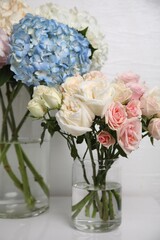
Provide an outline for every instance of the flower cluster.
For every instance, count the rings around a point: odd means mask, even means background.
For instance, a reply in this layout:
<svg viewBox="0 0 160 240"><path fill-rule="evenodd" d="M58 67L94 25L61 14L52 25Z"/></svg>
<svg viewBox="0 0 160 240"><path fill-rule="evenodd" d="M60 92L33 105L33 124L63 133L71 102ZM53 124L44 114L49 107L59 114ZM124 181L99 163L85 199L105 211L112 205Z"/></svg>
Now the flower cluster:
<svg viewBox="0 0 160 240"><path fill-rule="evenodd" d="M79 31L83 31L84 29L88 30L86 32L86 36L89 41L94 49L96 49L93 54L91 66L91 70L100 70L101 68L104 64L107 58L108 47L105 38L105 36L100 29L100 27L97 22L95 18L85 11L78 11L77 8L69 9L63 7L63 8L57 5L52 3L42 5L36 10L37 14L50 19L56 19L56 20L76 29Z"/></svg>
<svg viewBox="0 0 160 240"><path fill-rule="evenodd" d="M14 25L13 32L11 39L11 55L10 57L11 69L15 74L15 78L17 81L20 80L24 83L28 85L38 85L40 81L44 81L48 85L54 85L63 83L66 77L71 76L78 72L78 73L82 74L88 71L90 65L90 61L91 52L89 48L89 41L74 29L70 28L66 25L59 23L54 20L49 20L42 17L27 14L18 24Z"/></svg>
<svg viewBox="0 0 160 240"><path fill-rule="evenodd" d="M44 117L44 122L43 126L53 133L52 119L54 125L56 119L56 124L59 126L58 131L74 138L79 139L85 139L85 135L89 133L92 140L92 150L98 146L100 153L106 152L109 156L114 158L120 155L125 156L138 148L143 137L148 135L151 139L152 142L154 138L160 141L160 89L157 88L150 90L146 87L145 83L141 82L139 76L130 72L117 76L113 82L109 82L104 74L98 71L93 71L82 76L78 75L68 78L66 80L60 87L58 91L62 93L49 97L50 101L54 100L55 104L51 107L44 104L46 89L44 92L42 85L39 97L41 99L42 107L47 106L46 110L41 114L39 114L39 117ZM33 100L29 101L28 110L32 107L32 101L35 101L37 97L37 87L33 96ZM58 110L55 115L55 117L51 117L50 112L53 108ZM36 117L37 108L30 112Z"/></svg>

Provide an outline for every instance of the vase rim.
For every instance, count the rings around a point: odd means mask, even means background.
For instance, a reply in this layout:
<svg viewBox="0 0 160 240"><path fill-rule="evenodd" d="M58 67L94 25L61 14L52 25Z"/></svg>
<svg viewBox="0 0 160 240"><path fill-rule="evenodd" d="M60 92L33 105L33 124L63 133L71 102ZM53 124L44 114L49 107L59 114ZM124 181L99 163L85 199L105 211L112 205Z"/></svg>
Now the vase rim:
<svg viewBox="0 0 160 240"><path fill-rule="evenodd" d="M93 160L96 162L101 161L105 161L106 159L109 160L113 160L114 162L118 160L120 158L110 158L100 159L94 158ZM82 162L87 161L91 161L91 158L87 157L89 158L83 158L85 159L81 158L77 158L74 160L78 160Z"/></svg>

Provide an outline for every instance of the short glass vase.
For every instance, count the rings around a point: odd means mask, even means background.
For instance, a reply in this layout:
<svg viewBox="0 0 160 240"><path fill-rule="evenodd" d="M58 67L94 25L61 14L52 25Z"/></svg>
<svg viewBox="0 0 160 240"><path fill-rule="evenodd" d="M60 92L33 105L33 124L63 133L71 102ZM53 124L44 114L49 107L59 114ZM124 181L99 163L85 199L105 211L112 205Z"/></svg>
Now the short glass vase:
<svg viewBox="0 0 160 240"><path fill-rule="evenodd" d="M49 181L48 177L49 169L49 142L46 140L40 148L40 141L36 140L29 141L25 139L22 139L17 142L0 142L0 159L1 163L0 168L0 218L24 218L29 217L36 216L44 212L48 209L49 205Z"/></svg>
<svg viewBox="0 0 160 240"><path fill-rule="evenodd" d="M72 225L77 229L86 232L107 232L116 229L121 223L121 203L122 199L121 186L121 174L120 165L117 159L112 159L98 160L96 161L76 159L73 164L73 168L72 201Z"/></svg>
<svg viewBox="0 0 160 240"><path fill-rule="evenodd" d="M41 122L37 122L29 115L29 111L27 109L27 104L31 96L30 89L20 82L10 81L0 87L0 218L22 218L36 216L47 210L49 206L49 159L50 137L46 134L43 144L42 145L40 136L41 132Z"/></svg>

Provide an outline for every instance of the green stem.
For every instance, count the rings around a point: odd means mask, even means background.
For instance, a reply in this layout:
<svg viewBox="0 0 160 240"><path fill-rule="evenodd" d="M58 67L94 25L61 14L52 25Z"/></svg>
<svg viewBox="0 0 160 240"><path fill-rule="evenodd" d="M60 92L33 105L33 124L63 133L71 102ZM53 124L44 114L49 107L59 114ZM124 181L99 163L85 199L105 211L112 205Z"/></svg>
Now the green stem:
<svg viewBox="0 0 160 240"><path fill-rule="evenodd" d="M25 200L28 206L28 207L33 208L35 203L35 200L31 193L29 183L27 174L26 170L26 166L25 166L22 152L21 148L19 144L15 144L15 150L17 154L19 165L19 167L22 179L23 185L24 194Z"/></svg>
<svg viewBox="0 0 160 240"><path fill-rule="evenodd" d="M34 176L36 182L39 184L46 195L48 198L49 196L49 190L43 179L43 178L36 170L32 164L29 160L27 156L21 147L22 155L23 153L23 158L26 164Z"/></svg>
<svg viewBox="0 0 160 240"><path fill-rule="evenodd" d="M121 210L121 198L119 193L114 190L111 190L111 191L115 198L117 203L118 209L119 210Z"/></svg>
<svg viewBox="0 0 160 240"><path fill-rule="evenodd" d="M12 92L10 96L9 101L3 116L2 131L1 136L1 140L3 140L5 134L7 121L8 115L9 112L12 105L13 101L22 87L23 85L23 84L19 82L17 85L17 87Z"/></svg>
<svg viewBox="0 0 160 240"><path fill-rule="evenodd" d="M90 137L89 133L86 133L85 136L89 151L92 164L93 173L93 177L92 177L95 185L96 177L96 166L93 155L92 150L91 142L90 141Z"/></svg>
<svg viewBox="0 0 160 240"><path fill-rule="evenodd" d="M1 134L0 138L1 136L0 140L4 141L2 140L7 139L8 139L8 134L7 121L4 123L5 122L2 123L3 127L1 130L2 130ZM1 101L2 113L4 113L6 112L6 109L3 97L1 89L0 90L0 98L1 100L0 103ZM8 116L7 117L8 119Z"/></svg>
<svg viewBox="0 0 160 240"><path fill-rule="evenodd" d="M102 218L102 204L99 198L98 193L99 192L95 191L95 200L96 204L99 214L100 218Z"/></svg>
<svg viewBox="0 0 160 240"><path fill-rule="evenodd" d="M2 161L3 161L3 165L5 170L13 181L16 187L23 192L23 185L20 181L16 176L12 170L12 169L7 159L6 155L4 155ZM0 144L0 149L3 149L4 145L3 147L4 144Z"/></svg>
<svg viewBox="0 0 160 240"><path fill-rule="evenodd" d="M93 201L92 197L88 202L88 203L85 207L85 215L86 217L90 217L90 208L93 202Z"/></svg>
<svg viewBox="0 0 160 240"><path fill-rule="evenodd" d="M11 103L8 113L10 113L6 115L8 115L7 119L8 118L9 120L9 115L10 114L10 119L9 124L12 131L16 128L16 123L15 122L14 115L12 107L12 105ZM10 85L8 82L6 85L7 90L6 97L7 95L8 104L10 101L10 96L12 92L10 89Z"/></svg>
<svg viewBox="0 0 160 240"><path fill-rule="evenodd" d="M88 180L85 167L84 160L79 160L82 166L83 174L83 176L87 184L90 184L89 180Z"/></svg>
<svg viewBox="0 0 160 240"><path fill-rule="evenodd" d="M1 161L2 163L7 152L11 145L12 144L6 144L6 145L3 149L1 153L0 151L0 163L1 165Z"/></svg>
<svg viewBox="0 0 160 240"><path fill-rule="evenodd" d="M112 197L112 192L110 191L108 191L109 201L108 205L109 211L109 215L111 220L115 219L114 218L114 211Z"/></svg>
<svg viewBox="0 0 160 240"><path fill-rule="evenodd" d="M74 212L75 210L75 212L72 216L72 218L75 218L80 212L88 201L90 201L90 199L92 199L94 195L94 191L90 192L81 200L81 201L76 204L72 206L72 211Z"/></svg>
<svg viewBox="0 0 160 240"><path fill-rule="evenodd" d="M108 219L109 212L108 211L108 201L106 195L106 191L102 191L102 219L105 221L109 220Z"/></svg>
<svg viewBox="0 0 160 240"><path fill-rule="evenodd" d="M88 145L86 149L86 150L82 158L84 160L88 151Z"/></svg>
<svg viewBox="0 0 160 240"><path fill-rule="evenodd" d="M16 128L16 126L13 127L12 133L12 137L11 141L17 140L18 138L18 133L23 125L29 114L29 111L27 110Z"/></svg>
<svg viewBox="0 0 160 240"><path fill-rule="evenodd" d="M94 198L93 202L93 205L92 218L95 218L98 211L99 211L96 204L96 200Z"/></svg>

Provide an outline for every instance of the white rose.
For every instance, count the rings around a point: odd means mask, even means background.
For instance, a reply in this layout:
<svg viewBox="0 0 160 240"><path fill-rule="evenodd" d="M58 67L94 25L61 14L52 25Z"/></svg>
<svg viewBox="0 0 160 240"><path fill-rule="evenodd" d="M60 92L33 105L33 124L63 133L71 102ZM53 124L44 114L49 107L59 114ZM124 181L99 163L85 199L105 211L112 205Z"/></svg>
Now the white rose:
<svg viewBox="0 0 160 240"><path fill-rule="evenodd" d="M50 87L42 85L38 85L40 86L34 87L33 98L38 98L36 97L40 98L38 97L42 98L43 94L47 92L49 92L47 91L51 88Z"/></svg>
<svg viewBox="0 0 160 240"><path fill-rule="evenodd" d="M160 118L153 118L150 122L148 126L148 130L151 136L156 139L159 140L160 140Z"/></svg>
<svg viewBox="0 0 160 240"><path fill-rule="evenodd" d="M115 102L119 102L123 104L127 102L131 99L132 93L132 91L124 84L125 83L121 81L117 81L113 83L112 82L111 86L113 89L113 99Z"/></svg>
<svg viewBox="0 0 160 240"><path fill-rule="evenodd" d="M59 108L61 104L62 96L60 92L56 89L55 88L42 85L40 85L34 88L33 98L40 98L43 102L43 103L47 108L52 109L57 109Z"/></svg>
<svg viewBox="0 0 160 240"><path fill-rule="evenodd" d="M84 81L80 84L79 89L79 93L76 94L77 97L86 103L89 108L93 111L95 115L99 116L103 116L104 111L104 107L109 106L112 100L109 84L106 79L106 75L105 77L101 72L95 71L94 71L84 75Z"/></svg>
<svg viewBox="0 0 160 240"><path fill-rule="evenodd" d="M30 100L28 104L27 108L30 112L32 115L33 116L37 118L41 118L46 114L47 110L46 106L44 104L43 100L42 100L39 98L35 98L31 100Z"/></svg>
<svg viewBox="0 0 160 240"><path fill-rule="evenodd" d="M48 91L47 90L44 94L43 92L43 98L46 106L50 109L56 109L60 108L62 99L62 97L61 93L54 88L49 88Z"/></svg>
<svg viewBox="0 0 160 240"><path fill-rule="evenodd" d="M146 91L140 100L141 102L141 106L142 114L148 117L150 117L156 114L157 114L158 118L160 114L160 88L156 87L155 88L150 90Z"/></svg>
<svg viewBox="0 0 160 240"><path fill-rule="evenodd" d="M94 118L95 117L93 113L86 105L86 104L72 96L64 95L64 98L63 103L61 109L56 114L56 118L59 125L61 129L65 132L74 136L79 136L86 133L87 132L91 131L91 128L92 122Z"/></svg>

